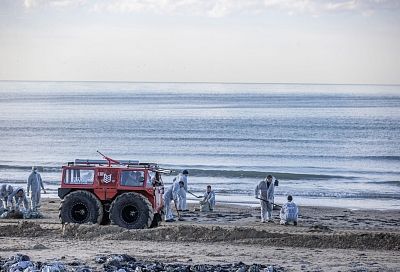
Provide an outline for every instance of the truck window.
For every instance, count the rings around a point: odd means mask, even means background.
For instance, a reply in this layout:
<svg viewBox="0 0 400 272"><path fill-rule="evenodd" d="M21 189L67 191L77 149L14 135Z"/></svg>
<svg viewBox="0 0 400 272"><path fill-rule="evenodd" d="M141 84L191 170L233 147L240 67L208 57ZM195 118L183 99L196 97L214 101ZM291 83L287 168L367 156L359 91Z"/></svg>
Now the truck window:
<svg viewBox="0 0 400 272"><path fill-rule="evenodd" d="M121 185L124 186L142 186L144 181L144 172L142 171L122 171L121 176Z"/></svg>
<svg viewBox="0 0 400 272"><path fill-rule="evenodd" d="M92 169L67 169L66 171L66 175L64 183L67 184L93 184L94 180L94 170Z"/></svg>

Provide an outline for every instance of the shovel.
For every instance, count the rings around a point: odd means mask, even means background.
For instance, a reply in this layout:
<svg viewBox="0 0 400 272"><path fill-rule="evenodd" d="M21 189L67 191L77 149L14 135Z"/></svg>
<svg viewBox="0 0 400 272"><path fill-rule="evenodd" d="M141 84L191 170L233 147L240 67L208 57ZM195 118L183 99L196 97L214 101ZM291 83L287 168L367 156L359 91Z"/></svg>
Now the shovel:
<svg viewBox="0 0 400 272"><path fill-rule="evenodd" d="M197 198L202 198L202 196L198 196L194 194L188 190L187 192Z"/></svg>
<svg viewBox="0 0 400 272"><path fill-rule="evenodd" d="M184 221L184 220L181 216L177 207L176 201L174 200L175 209L176 209L178 216L178 220L180 221Z"/></svg>
<svg viewBox="0 0 400 272"><path fill-rule="evenodd" d="M257 197L255 198L266 202L267 203L269 203L269 201L265 199ZM283 207L277 204L272 203L273 206L277 206L277 207L281 208Z"/></svg>

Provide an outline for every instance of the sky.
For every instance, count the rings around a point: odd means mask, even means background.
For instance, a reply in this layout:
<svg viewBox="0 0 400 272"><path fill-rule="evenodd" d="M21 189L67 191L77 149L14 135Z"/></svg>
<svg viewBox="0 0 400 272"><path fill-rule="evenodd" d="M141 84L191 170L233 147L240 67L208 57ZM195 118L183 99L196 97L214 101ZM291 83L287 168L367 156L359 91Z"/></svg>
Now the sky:
<svg viewBox="0 0 400 272"><path fill-rule="evenodd" d="M331 1L313 0L94 0L0 0L0 80L89 81L183 82L295 83L360 84L400 84L400 0L343 0Z"/></svg>

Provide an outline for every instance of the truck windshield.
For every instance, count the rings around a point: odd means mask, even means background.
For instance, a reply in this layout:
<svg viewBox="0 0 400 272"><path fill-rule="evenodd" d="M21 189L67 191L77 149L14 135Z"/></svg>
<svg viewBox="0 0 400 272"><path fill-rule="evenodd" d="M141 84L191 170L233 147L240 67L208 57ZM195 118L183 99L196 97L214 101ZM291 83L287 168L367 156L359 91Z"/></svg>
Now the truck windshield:
<svg viewBox="0 0 400 272"><path fill-rule="evenodd" d="M122 171L121 176L121 185L124 186L143 186L144 178L144 172L142 171Z"/></svg>

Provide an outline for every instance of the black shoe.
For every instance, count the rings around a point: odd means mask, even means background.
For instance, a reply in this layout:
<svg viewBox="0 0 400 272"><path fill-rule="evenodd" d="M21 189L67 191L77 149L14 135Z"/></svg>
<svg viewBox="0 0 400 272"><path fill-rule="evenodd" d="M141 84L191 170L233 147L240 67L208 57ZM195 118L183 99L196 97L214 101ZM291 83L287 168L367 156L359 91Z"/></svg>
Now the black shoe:
<svg viewBox="0 0 400 272"><path fill-rule="evenodd" d="M175 222L175 219L167 219L169 220L165 220L165 222Z"/></svg>
<svg viewBox="0 0 400 272"><path fill-rule="evenodd" d="M297 226L297 221L294 221L294 226Z"/></svg>

